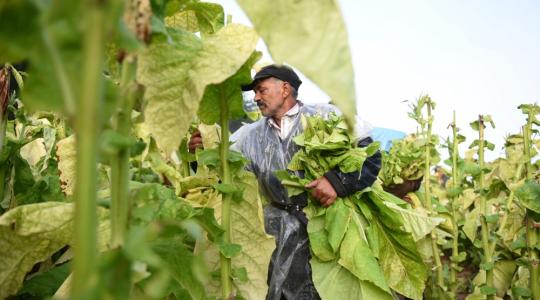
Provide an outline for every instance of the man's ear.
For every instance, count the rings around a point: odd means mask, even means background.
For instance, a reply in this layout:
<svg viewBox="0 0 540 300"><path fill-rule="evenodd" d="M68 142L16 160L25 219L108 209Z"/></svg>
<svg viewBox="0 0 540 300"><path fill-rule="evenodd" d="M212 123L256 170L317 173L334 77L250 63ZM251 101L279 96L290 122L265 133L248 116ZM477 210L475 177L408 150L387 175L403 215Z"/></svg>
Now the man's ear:
<svg viewBox="0 0 540 300"><path fill-rule="evenodd" d="M291 90L289 84L284 82L283 86L282 87L283 91L282 94L284 98L286 98L291 94Z"/></svg>

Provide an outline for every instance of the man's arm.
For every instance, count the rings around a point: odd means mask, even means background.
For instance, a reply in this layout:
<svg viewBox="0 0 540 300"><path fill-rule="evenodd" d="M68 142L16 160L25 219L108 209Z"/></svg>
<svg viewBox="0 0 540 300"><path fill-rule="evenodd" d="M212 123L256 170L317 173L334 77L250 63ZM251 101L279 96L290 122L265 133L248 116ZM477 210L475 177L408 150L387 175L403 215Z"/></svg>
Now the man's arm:
<svg viewBox="0 0 540 300"><path fill-rule="evenodd" d="M363 165L361 170L349 173L343 173L337 168L328 172L323 176L309 183L306 187L311 189L312 196L318 200L323 207L327 207L334 203L337 197L345 197L372 185L375 181L381 168L381 160L382 156L379 150L375 154L367 158ZM359 140L358 147L365 147L374 141L369 137Z"/></svg>
<svg viewBox="0 0 540 300"><path fill-rule="evenodd" d="M380 151L377 151L375 154L367 158L363 165L361 170L349 173L343 173L337 168L326 173L324 176L334 188L338 196L342 197L350 195L372 185L375 181L381 168L382 158ZM369 137L368 137L359 141L358 146L361 147L366 147L374 141Z"/></svg>

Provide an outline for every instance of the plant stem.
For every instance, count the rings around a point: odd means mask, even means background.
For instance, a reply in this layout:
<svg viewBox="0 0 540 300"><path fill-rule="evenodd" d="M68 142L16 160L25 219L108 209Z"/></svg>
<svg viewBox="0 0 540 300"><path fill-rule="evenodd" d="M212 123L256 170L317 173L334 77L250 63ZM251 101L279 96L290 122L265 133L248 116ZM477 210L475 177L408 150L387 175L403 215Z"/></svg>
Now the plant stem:
<svg viewBox="0 0 540 300"><path fill-rule="evenodd" d="M431 200L430 177L431 154L431 150L430 143L431 145L432 125L432 105L431 101L426 101L427 111L427 124L426 141L425 164L424 178L425 200L425 206L431 216L433 214L433 210ZM437 243L437 236L436 229L433 229L430 235L433 256L435 261L436 271L437 295L440 295L440 292L444 286L444 278L442 264Z"/></svg>
<svg viewBox="0 0 540 300"><path fill-rule="evenodd" d="M104 43L103 24L106 20L103 7L106 1L97 1L85 1L83 49L82 84L75 122L75 127L77 135L77 167L75 192L74 245L73 279L72 283L71 298L81 298L95 291L95 286L97 282L97 220L96 204L97 152L98 136L100 124L99 119L99 105L101 98L101 77Z"/></svg>
<svg viewBox="0 0 540 300"><path fill-rule="evenodd" d="M479 134L479 139L478 158L480 170L479 180L479 184L478 188L480 192L480 200L481 222L482 245L484 254L484 265L493 264L491 253L491 249L489 241L489 231L488 224L486 219L488 212L485 195L484 194L485 183L484 174L484 149L485 145L484 134L484 122L483 117L484 116L480 115L478 120ZM486 280L485 284L490 287L494 287L494 280L493 267L489 267L486 271ZM494 296L494 294L487 295L487 300L494 300Z"/></svg>
<svg viewBox="0 0 540 300"><path fill-rule="evenodd" d="M455 298L457 289L457 277L458 261L459 251L458 247L459 229L457 223L457 215L458 213L456 200L458 196L457 194L452 200L451 206L452 212L453 233L452 254L452 261L450 271L450 280L451 296ZM458 148L458 143L456 119L456 114L454 110L453 115L453 121L452 125L453 133L452 156L452 178L453 188L458 188L458 170L457 166Z"/></svg>
<svg viewBox="0 0 540 300"><path fill-rule="evenodd" d="M220 149L221 169L221 179L224 184L232 184L232 178L228 162L229 153L229 104L225 95L222 91L220 99L220 115L221 137ZM232 295L231 264L231 259L226 257L220 253L221 267L222 299L231 299ZM224 243L231 243L231 204L232 200L230 194L223 194L222 213L221 225L224 230Z"/></svg>
<svg viewBox="0 0 540 300"><path fill-rule="evenodd" d="M302 189L306 189L305 186L299 183L289 180L282 180L281 183L283 186L297 188Z"/></svg>
<svg viewBox="0 0 540 300"><path fill-rule="evenodd" d="M535 249L535 245L531 245L531 241L536 239L538 229L534 227L534 220L531 219L528 212L526 212L525 225L526 223L526 240L528 256L530 264L530 280L529 284L533 300L540 300L540 262L537 251ZM525 125L523 130L525 159L526 175L526 180L532 180L531 153L531 143L532 121L535 113L531 110L528 115L527 124Z"/></svg>
<svg viewBox="0 0 540 300"><path fill-rule="evenodd" d="M126 147L120 150L111 160L111 175L112 179L111 192L111 241L112 247L118 247L123 245L129 217L129 209L130 205L129 198L129 165L130 149ZM129 136L131 129L131 114L133 106L138 95L138 86L135 80L136 63L133 56L129 55L123 60L121 74L119 108L116 114L115 122L117 132L123 136Z"/></svg>

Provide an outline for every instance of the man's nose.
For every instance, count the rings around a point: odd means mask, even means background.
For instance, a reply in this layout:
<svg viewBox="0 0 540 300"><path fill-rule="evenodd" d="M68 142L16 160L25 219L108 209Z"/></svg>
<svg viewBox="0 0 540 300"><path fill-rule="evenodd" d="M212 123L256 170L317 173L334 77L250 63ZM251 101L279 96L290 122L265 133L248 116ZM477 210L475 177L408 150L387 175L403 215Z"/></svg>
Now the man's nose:
<svg viewBox="0 0 540 300"><path fill-rule="evenodd" d="M256 102L261 101L260 93L259 92L255 92L254 101Z"/></svg>

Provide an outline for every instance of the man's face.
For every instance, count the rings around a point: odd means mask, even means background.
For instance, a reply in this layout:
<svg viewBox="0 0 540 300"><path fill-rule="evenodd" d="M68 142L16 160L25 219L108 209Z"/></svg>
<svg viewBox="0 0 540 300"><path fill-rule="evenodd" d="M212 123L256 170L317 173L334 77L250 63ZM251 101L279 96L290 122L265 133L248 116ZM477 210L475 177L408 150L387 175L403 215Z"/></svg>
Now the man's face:
<svg viewBox="0 0 540 300"><path fill-rule="evenodd" d="M286 83L276 78L270 77L262 80L254 87L255 97L254 99L258 106L263 116L268 117L272 117L276 115L282 108L285 102L285 98L283 92L283 85Z"/></svg>

